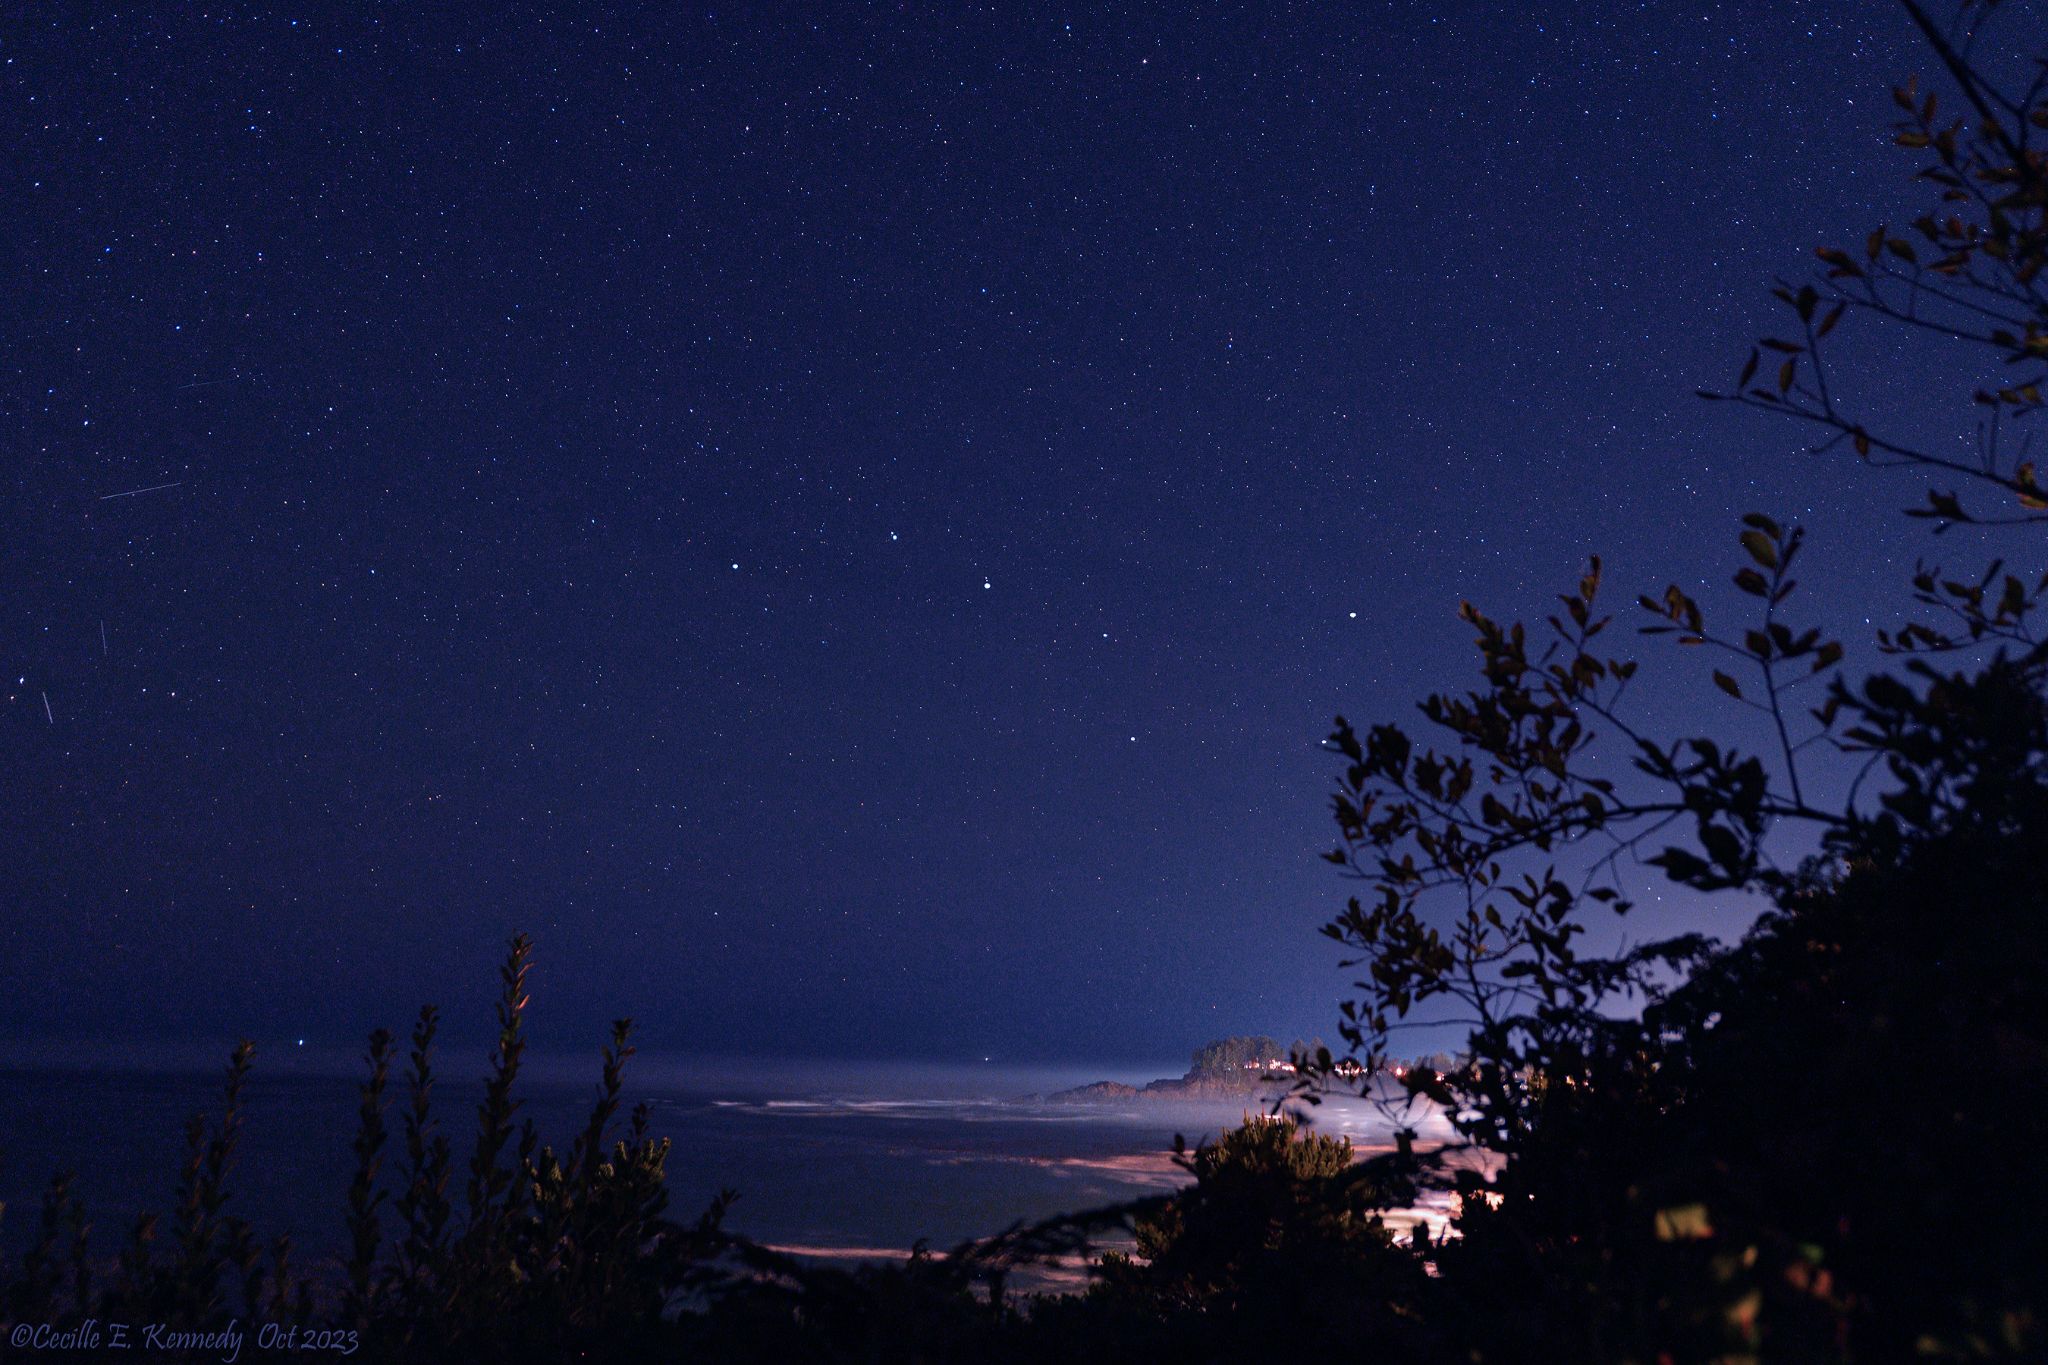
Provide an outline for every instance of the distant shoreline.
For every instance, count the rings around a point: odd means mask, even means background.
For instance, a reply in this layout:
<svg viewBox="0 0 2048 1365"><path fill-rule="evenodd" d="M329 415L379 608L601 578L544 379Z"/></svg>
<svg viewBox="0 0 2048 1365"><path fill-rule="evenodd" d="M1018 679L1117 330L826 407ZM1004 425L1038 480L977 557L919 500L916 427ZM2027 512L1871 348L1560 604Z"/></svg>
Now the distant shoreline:
<svg viewBox="0 0 2048 1365"><path fill-rule="evenodd" d="M1112 1081L1100 1081L1038 1097L1049 1103L1099 1103L1149 1099L1170 1100L1257 1099L1273 1098L1285 1094L1289 1087L1287 1083L1262 1074L1248 1073L1244 1078L1227 1075L1163 1078L1138 1086Z"/></svg>

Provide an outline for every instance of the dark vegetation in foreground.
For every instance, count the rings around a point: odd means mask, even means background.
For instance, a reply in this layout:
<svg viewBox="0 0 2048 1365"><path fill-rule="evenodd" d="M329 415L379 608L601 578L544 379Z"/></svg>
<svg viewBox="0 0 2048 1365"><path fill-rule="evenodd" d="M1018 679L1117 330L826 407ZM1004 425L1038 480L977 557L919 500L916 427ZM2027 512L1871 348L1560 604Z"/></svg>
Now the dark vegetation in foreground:
<svg viewBox="0 0 2048 1365"><path fill-rule="evenodd" d="M849 1271L806 1267L728 1231L724 1198L693 1218L667 1209L666 1145L648 1134L644 1110L619 1119L628 1028L618 1025L587 1127L557 1153L516 1117L528 944L516 940L502 980L496 1059L465 1156L432 1120L431 1009L401 1059L388 1035L373 1035L346 1209L352 1252L318 1290L228 1206L246 1050L235 1054L222 1117L193 1125L176 1209L104 1252L61 1176L51 1187L36 1248L0 1285L8 1324L129 1320L205 1329L235 1318L338 1327L372 1360L860 1361L1229 1360L1275 1353L1426 1362L2048 1359L2048 1225L2038 1172L2048 1138L2048 647L2035 628L2048 577L1921 566L1911 584L1922 618L1878 635L1895 664L1850 683L1842 643L1791 616L1800 529L1748 517L1732 585L1753 623L1723 630L1678 586L1640 599L1645 627L1716 663L1707 696L1746 720L1719 737L1651 734L1622 704L1637 662L1606 652L1597 562L1547 625L1547 644L1465 606L1482 655L1479 685L1423 703L1424 731L1337 723L1336 864L1362 888L1326 929L1359 971L1340 1031L1352 1058L1301 1054L1303 1095L1357 1063L1384 1087L1396 1029L1455 1018L1468 1030L1460 1066L1408 1069L1398 1086L1449 1113L1457 1138L1445 1151L1397 1150L1370 1160L1286 1122L1255 1122L1183 1157L1194 1182L1178 1194L1029 1227L903 1265ZM2048 63L1993 48L1980 0L1943 27L1906 1L1963 113L1955 119L1915 85L1897 91L1898 133L1936 204L1910 227L1820 252L1816 277L1777 289L1790 323L1751 353L1733 392L1707 396L1791 418L1818 438L1814 455L1932 472L1922 522L2027 538L2048 523L2048 494L2018 433L2040 417L2048 353ZM1928 444L1865 424L1855 403L1952 372L1860 376L1833 364L1830 337L1846 317L1944 346L1985 376L1966 401L1975 439ZM1755 922L1735 943L1693 934L1592 953L1586 931L1630 908L1624 871L1641 864ZM1431 1190L1459 1197L1449 1237L1393 1237L1384 1219ZM1091 1257L1085 1294L1020 1297L1018 1271L1048 1257ZM1808 831L1792 865L1773 856L1784 827ZM1840 616L1870 612L1862 600L1818 604ZM1119 1229L1131 1250L1096 1254Z"/></svg>

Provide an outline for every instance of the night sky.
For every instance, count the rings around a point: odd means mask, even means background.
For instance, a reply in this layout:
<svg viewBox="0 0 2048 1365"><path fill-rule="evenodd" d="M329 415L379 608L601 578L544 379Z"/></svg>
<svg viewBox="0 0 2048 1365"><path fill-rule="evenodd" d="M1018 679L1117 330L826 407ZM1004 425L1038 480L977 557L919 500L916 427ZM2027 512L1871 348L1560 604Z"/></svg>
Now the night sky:
<svg viewBox="0 0 2048 1365"><path fill-rule="evenodd" d="M1888 136L1890 83L1925 66L1905 16L1887 4L1742 3L1162 8L899 6L235 9L16 8L1 31L0 266L0 1035L38 1039L350 1042L429 1000L480 1024L505 935L537 935L536 1037L581 1047L621 1013L660 1051L951 1059L1170 1058L1227 1031L1334 1036L1338 951L1315 933L1347 890L1327 864L1330 718L1386 718L1471 673L1457 600L1535 612L1602 551L1618 592L1726 578L1736 516L1763 508L1810 525L1814 584L1861 582L1914 557L1868 532L1918 485L1843 481L1772 423L1697 401L1771 324L1770 277L1920 201Z"/></svg>

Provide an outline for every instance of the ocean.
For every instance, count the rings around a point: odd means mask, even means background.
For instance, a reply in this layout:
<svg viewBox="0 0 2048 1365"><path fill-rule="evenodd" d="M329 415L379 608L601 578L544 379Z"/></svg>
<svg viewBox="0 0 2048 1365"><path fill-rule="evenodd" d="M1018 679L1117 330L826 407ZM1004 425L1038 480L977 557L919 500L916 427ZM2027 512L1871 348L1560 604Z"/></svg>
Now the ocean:
<svg viewBox="0 0 2048 1365"><path fill-rule="evenodd" d="M651 1105L653 1131L674 1143L668 1164L672 1215L691 1220L723 1188L739 1194L726 1226L760 1242L813 1257L842 1260L899 1258L921 1239L938 1251L1026 1220L1097 1207L1172 1189L1188 1178L1170 1159L1176 1133L1192 1144L1240 1122L1255 1101L1142 1100L1084 1106L1043 1099L1058 1089L1102 1079L1142 1082L1173 1070L838 1064L715 1063L635 1058L628 1071L625 1109L641 1098ZM218 1112L220 1075L188 1068L123 1067L0 1072L0 1247L15 1255L32 1239L43 1188L54 1170L69 1169L93 1226L92 1245L102 1256L117 1250L139 1211L168 1212L182 1155L184 1123L193 1111ZM292 1235L297 1260L309 1267L340 1252L357 1101L356 1079L334 1063L287 1054L282 1062L261 1060L244 1093L245 1127L229 1210L251 1219L259 1236ZM521 1079L525 1116L560 1150L580 1127L596 1088L591 1060L541 1059ZM1375 1109L1354 1100L1326 1102L1313 1113L1314 1125L1372 1149L1389 1145L1390 1125ZM455 1146L457 1194L474 1122L474 1081L437 1088L436 1116ZM393 1107L387 1171L397 1163L398 1111Z"/></svg>

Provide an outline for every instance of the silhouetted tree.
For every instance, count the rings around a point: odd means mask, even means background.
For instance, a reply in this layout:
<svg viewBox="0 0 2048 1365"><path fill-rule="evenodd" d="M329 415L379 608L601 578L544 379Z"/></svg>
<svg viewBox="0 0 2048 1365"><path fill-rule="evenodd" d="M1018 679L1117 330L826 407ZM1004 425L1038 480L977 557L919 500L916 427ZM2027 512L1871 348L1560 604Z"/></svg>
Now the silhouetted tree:
<svg viewBox="0 0 2048 1365"><path fill-rule="evenodd" d="M1761 721L1757 752L1724 734L1658 735L1632 717L1625 700L1639 664L1607 639L1598 560L1537 633L1461 606L1479 641L1481 684L1422 703L1426 729L1338 722L1329 745L1345 762L1333 805L1342 841L1329 857L1365 887L1326 928L1361 970L1342 1031L1370 1072L1385 1071L1395 1028L1448 1015L1469 1028L1469 1060L1445 1073L1410 1069L1402 1084L1448 1110L1464 1142L1494 1154L1498 1174L1440 1171L1468 1196L1457 1240L1434 1255L1459 1329L1487 1359L1692 1359L1767 1348L1789 1359L2022 1354L2048 1346L2039 1208L2014 1181L2041 1152L2048 1087L2048 935L2037 858L2048 827L2048 653L2032 626L2048 576L1989 569L1957 579L1922 564L1911 595L1943 616L1877 636L1892 654L1979 652L1953 672L1916 657L1851 684L1825 618L1846 603L1792 604L1803 532L1759 513L1744 519L1733 586L1751 618L1726 628L1677 585L1639 598L1643 634L1669 636L1707 662L1703 682ZM1905 4L1961 98L1964 117L1944 122L1936 97L1902 86L1897 142L1921 154L1939 206L1902 234L1880 226L1857 251L1822 247L1817 278L1774 290L1795 325L1753 349L1728 400L1806 423L1865 463L1934 469L1973 483L1980 499L1936 488L1913 514L1935 524L2040 525L2048 502L2017 432L2039 411L2048 351L2048 155L2048 62L2035 61L2018 93L1996 85L1982 52L1989 5L1967 3L1945 29ZM1825 354L1844 318L1913 329L1978 361L1976 459L1885 432L1852 410ZM1596 918L1630 910L1625 871L1638 862L1695 891L1763 895L1775 908L1734 947L1695 933L1594 953L1584 939ZM1812 830L1818 853L1786 865L1773 838L1789 822ZM1819 768L1845 780L1846 799L1823 800Z"/></svg>
<svg viewBox="0 0 2048 1365"><path fill-rule="evenodd" d="M1135 1221L1135 1251L1103 1258L1103 1292L1172 1310L1237 1311L1255 1303L1269 1309L1283 1300L1311 1299L1331 1286L1330 1273L1345 1275L1367 1245L1386 1246L1390 1241L1371 1188L1336 1183L1351 1171L1353 1152L1349 1139L1304 1131L1288 1118L1252 1118L1180 1159L1195 1181L1188 1190Z"/></svg>
<svg viewBox="0 0 2048 1365"><path fill-rule="evenodd" d="M1238 1075L1251 1063L1262 1063L1282 1059L1287 1054L1278 1042L1265 1035L1237 1036L1212 1042L1198 1049L1193 1056L1189 1076Z"/></svg>

